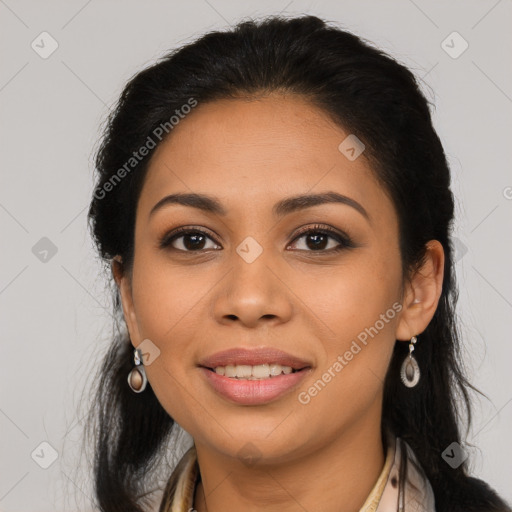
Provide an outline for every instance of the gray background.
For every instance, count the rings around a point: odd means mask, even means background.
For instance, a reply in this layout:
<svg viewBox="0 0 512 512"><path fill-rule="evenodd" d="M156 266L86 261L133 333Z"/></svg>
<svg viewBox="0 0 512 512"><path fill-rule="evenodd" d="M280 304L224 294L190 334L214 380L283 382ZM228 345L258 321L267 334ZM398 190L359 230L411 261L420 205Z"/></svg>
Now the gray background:
<svg viewBox="0 0 512 512"><path fill-rule="evenodd" d="M468 437L472 471L512 501L512 454L511 317L512 313L511 242L512 199L511 150L512 100L511 67L512 41L510 0L450 1L263 1L242 3L231 0L193 0L186 2L89 0L48 2L0 0L0 44L2 59L0 72L1 146L0 220L2 237L0 274L1 356L0 387L0 511L92 510L88 457L80 457L80 437L86 403L80 401L89 373L103 353L112 330L111 303L86 227L86 210L92 194L92 159L101 124L127 79L167 50L191 40L207 30L225 27L245 17L272 13L315 14L337 23L380 46L411 68L422 79L427 97L435 103L434 122L447 152L453 175L453 189L457 199L458 278L460 289L459 312L469 371L473 383L491 399L476 401L474 425ZM40 33L47 31L59 46L46 60L30 46L34 42L48 51L51 40ZM50 464L54 449L58 458L46 469L40 466ZM453 58L463 49L464 39L469 45L465 52Z"/></svg>

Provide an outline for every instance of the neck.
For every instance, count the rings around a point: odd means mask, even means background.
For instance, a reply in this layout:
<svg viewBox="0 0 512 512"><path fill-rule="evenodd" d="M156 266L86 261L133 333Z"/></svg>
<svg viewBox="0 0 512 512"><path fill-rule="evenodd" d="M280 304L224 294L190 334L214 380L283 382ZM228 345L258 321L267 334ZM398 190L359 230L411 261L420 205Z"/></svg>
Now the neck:
<svg viewBox="0 0 512 512"><path fill-rule="evenodd" d="M198 512L216 512L229 510L259 511L263 508L269 512L284 512L302 510L329 512L339 512L340 508L345 512L358 512L369 495L381 472L385 461L384 447L379 424L372 417L365 425L355 424L324 446L312 450L307 456L281 465L266 465L259 463L248 467L229 457L223 457L213 453L206 446L195 443L202 481L197 486L194 498L194 509Z"/></svg>

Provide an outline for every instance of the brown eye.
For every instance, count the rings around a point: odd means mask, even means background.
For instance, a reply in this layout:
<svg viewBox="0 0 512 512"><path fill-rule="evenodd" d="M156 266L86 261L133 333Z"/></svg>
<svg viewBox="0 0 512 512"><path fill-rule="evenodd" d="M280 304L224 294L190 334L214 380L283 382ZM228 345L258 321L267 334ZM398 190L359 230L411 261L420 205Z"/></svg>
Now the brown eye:
<svg viewBox="0 0 512 512"><path fill-rule="evenodd" d="M159 245L160 248L170 248L174 250L186 252L196 252L208 249L215 249L215 247L206 247L207 241L214 241L206 232L198 229L185 228L181 228L166 235L160 240Z"/></svg>
<svg viewBox="0 0 512 512"><path fill-rule="evenodd" d="M305 238L305 249L299 247L299 250L304 250L308 252L335 252L354 246L349 237L338 232L327 226L322 226L319 225L307 228L301 231L294 241ZM329 239L333 240L336 242L333 247L327 247L329 244Z"/></svg>

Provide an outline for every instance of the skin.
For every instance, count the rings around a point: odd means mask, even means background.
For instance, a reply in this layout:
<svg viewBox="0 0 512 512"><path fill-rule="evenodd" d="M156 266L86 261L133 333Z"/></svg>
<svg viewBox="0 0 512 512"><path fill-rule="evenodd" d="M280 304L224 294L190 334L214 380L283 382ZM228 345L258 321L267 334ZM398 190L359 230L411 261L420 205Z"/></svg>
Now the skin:
<svg viewBox="0 0 512 512"><path fill-rule="evenodd" d="M121 258L115 260L113 269L133 347L149 338L161 352L145 372L162 406L194 438L202 480L195 491L194 508L199 512L232 510L281 512L301 510L324 512L359 511L376 481L384 465L384 449L380 431L384 379L395 342L408 342L414 334L418 336L417 350L421 350L421 335L436 311L443 279L444 252L439 241L429 241L425 265L408 279L402 280L396 211L384 188L377 182L364 154L351 162L337 148L349 133L301 96L272 94L254 100L232 99L198 105L155 150L137 207L133 269L123 269ZM236 405L213 391L197 366L199 360L218 351L239 346L248 347L273 346L311 362L312 370L300 387L273 402L256 406ZM298 401L298 393L308 389L348 349L359 333L372 326L396 301L404 306L306 406ZM353 207L335 203L319 205L277 219L271 215L274 203L291 195L334 191L353 198L367 210L370 222ZM149 217L150 210L162 197L175 192L214 194L228 211L226 218L181 205L168 205ZM347 233L357 246L330 253L340 243L331 237L317 250L307 235L295 238L299 227L324 224ZM158 247L159 237L183 225L208 231L204 244L187 252L183 236L164 249ZM248 235L262 247L263 253L249 265L235 250ZM257 447L259 458L252 464L243 463L238 453L249 441Z"/></svg>

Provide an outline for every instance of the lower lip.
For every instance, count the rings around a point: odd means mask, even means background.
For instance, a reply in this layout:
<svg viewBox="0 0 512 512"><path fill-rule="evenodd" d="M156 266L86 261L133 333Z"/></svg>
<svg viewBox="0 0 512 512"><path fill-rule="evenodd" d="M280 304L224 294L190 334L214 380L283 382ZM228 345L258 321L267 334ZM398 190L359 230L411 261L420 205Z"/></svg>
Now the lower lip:
<svg viewBox="0 0 512 512"><path fill-rule="evenodd" d="M231 378L220 375L204 367L200 367L208 382L219 394L235 403L245 405L256 405L268 403L280 397L298 385L310 372L311 368L306 368L299 371L259 380L252 380Z"/></svg>

